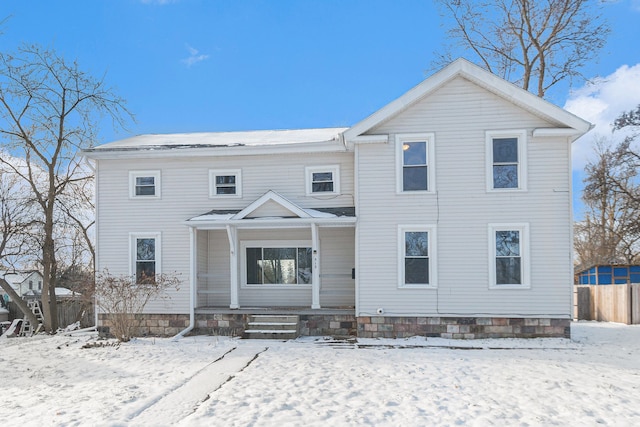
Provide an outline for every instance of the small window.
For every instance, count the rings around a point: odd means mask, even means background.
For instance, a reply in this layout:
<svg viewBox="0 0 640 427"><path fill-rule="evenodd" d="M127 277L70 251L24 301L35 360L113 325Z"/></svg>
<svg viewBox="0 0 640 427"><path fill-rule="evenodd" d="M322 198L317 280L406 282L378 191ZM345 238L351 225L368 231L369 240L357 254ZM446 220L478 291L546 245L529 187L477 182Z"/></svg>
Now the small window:
<svg viewBox="0 0 640 427"><path fill-rule="evenodd" d="M435 227L407 226L399 226L399 287L436 287L436 281L435 277L436 273L435 253L433 247L433 242L435 242Z"/></svg>
<svg viewBox="0 0 640 427"><path fill-rule="evenodd" d="M522 190L526 189L526 149L525 142L526 132L522 131L507 131L505 132L487 132L487 157L488 161L487 184L488 190L497 191Z"/></svg>
<svg viewBox="0 0 640 427"><path fill-rule="evenodd" d="M515 224L513 225L491 225L490 230L491 276L491 286L496 288L513 287L529 287L528 258L528 225L524 224Z"/></svg>
<svg viewBox="0 0 640 427"><path fill-rule="evenodd" d="M243 242L243 249L245 260L244 283L249 286L289 286L312 285L312 252L311 245L307 242Z"/></svg>
<svg viewBox="0 0 640 427"><path fill-rule="evenodd" d="M306 167L306 195L334 195L340 193L339 165L333 165L331 166Z"/></svg>
<svg viewBox="0 0 640 427"><path fill-rule="evenodd" d="M160 253L160 237L158 232L151 234L131 234L131 257L132 263L131 267L132 275L135 275L136 283L143 283L147 281L153 281L155 277L160 271L159 267Z"/></svg>
<svg viewBox="0 0 640 427"><path fill-rule="evenodd" d="M33 281L31 280L29 280L29 289L32 290L33 290Z"/></svg>
<svg viewBox="0 0 640 427"><path fill-rule="evenodd" d="M434 135L429 133L427 134L401 134L396 136L397 178L397 189L398 193L424 192L435 192L434 149Z"/></svg>
<svg viewBox="0 0 640 427"><path fill-rule="evenodd" d="M241 197L241 170L210 170L210 197Z"/></svg>
<svg viewBox="0 0 640 427"><path fill-rule="evenodd" d="M160 198L160 171L130 171L130 198Z"/></svg>

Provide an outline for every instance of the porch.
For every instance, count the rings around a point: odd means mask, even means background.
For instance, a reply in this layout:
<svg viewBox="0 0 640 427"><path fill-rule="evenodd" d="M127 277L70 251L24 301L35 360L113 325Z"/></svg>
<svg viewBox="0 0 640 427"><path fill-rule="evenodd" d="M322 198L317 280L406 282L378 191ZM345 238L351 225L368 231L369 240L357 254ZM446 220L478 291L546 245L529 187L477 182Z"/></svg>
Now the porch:
<svg viewBox="0 0 640 427"><path fill-rule="evenodd" d="M303 209L271 190L242 211L212 211L186 221L191 231L191 276L195 279L193 284L196 313L203 315L255 314L255 310L309 310L317 314L315 310L351 308L355 306L355 208ZM235 310L225 314L218 310Z"/></svg>

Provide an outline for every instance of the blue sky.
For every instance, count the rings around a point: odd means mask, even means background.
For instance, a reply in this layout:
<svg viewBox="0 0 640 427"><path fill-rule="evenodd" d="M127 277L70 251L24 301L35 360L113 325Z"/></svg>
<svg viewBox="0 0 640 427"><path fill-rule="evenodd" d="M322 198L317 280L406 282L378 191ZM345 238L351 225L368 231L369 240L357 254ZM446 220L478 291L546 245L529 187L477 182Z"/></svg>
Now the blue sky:
<svg viewBox="0 0 640 427"><path fill-rule="evenodd" d="M100 144L135 134L154 133L347 126L356 123L420 82L431 72L433 55L445 42L443 23L436 6L429 0L240 0L236 1L198 0L5 0L0 3L0 17L10 16L0 37L0 49L11 50L24 42L52 47L68 59L77 59L82 68L97 76L106 74L106 80L126 101L137 120L124 131L114 131L108 126L102 127ZM580 171L589 158L594 134L609 135L608 125L617 114L640 103L640 0L606 1L603 10L613 30L597 62L583 70L588 78L601 77L597 84L585 86L583 82L559 86L550 94L552 102L570 109L597 125L593 135L574 144L574 167L577 188L581 179Z"/></svg>

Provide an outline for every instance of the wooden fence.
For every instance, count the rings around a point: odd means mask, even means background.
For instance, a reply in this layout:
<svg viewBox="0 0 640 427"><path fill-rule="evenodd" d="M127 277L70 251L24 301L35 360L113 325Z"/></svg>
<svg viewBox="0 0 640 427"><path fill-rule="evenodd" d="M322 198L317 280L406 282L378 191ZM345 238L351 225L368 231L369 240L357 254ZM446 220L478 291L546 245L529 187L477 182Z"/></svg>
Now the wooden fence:
<svg viewBox="0 0 640 427"><path fill-rule="evenodd" d="M574 316L579 320L589 320L606 321L630 324L640 324L640 284L619 284L615 285L583 285L575 286L574 291L575 311Z"/></svg>
<svg viewBox="0 0 640 427"><path fill-rule="evenodd" d="M93 304L89 307L84 306L80 300L74 299L63 299L61 298L57 300L58 323L60 328L64 328L80 320L80 327L83 328L94 326L95 322L94 311ZM14 302L9 302L8 307L10 313L9 317L11 321L16 318L23 318L24 316L18 307Z"/></svg>

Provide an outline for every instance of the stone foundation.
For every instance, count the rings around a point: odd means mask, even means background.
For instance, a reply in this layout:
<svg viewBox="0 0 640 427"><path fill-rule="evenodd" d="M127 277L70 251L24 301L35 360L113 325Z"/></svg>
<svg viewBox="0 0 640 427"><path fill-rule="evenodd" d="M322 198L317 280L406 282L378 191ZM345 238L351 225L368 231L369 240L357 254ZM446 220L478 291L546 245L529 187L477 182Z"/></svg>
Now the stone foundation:
<svg viewBox="0 0 640 427"><path fill-rule="evenodd" d="M542 318L510 318L458 317L365 317L357 317L357 336L364 338L402 338L414 336L437 337L453 339L511 338L562 337L570 338L570 319Z"/></svg>
<svg viewBox="0 0 640 427"><path fill-rule="evenodd" d="M189 325L189 314L139 314L135 315L140 322L138 329L134 335L137 336L172 336L177 334ZM111 322L108 314L99 314L98 318L99 326L98 331L102 334L110 336Z"/></svg>
<svg viewBox="0 0 640 427"><path fill-rule="evenodd" d="M355 336L357 333L357 320L355 315L300 315L299 331L301 336Z"/></svg>
<svg viewBox="0 0 640 427"><path fill-rule="evenodd" d="M243 334L249 320L250 314L222 313L216 314L196 314L195 327L191 334L196 335L212 335L236 337L241 337Z"/></svg>
<svg viewBox="0 0 640 427"><path fill-rule="evenodd" d="M319 314L317 315L299 315L299 332L301 336L355 336L363 338L404 338L414 336L437 337L456 339L506 338L570 337L570 320L550 318L498 318L470 317L394 317L372 316L355 317L355 315L337 314ZM217 314L197 314L195 328L189 333L193 335L213 335L237 337L243 336L250 314L228 313ZM145 314L140 316L141 324L135 336L174 336L189 326L189 314ZM108 315L99 314L100 332L109 335L110 323Z"/></svg>

